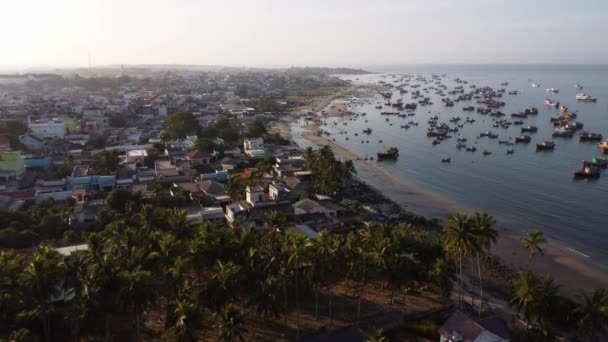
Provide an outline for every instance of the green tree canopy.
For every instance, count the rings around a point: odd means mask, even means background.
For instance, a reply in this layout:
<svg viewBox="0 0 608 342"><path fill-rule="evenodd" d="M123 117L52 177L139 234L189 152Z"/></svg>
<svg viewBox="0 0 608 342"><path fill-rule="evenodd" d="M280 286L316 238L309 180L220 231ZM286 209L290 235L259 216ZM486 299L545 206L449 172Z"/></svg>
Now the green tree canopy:
<svg viewBox="0 0 608 342"><path fill-rule="evenodd" d="M188 135L196 133L200 127L198 122L192 113L186 112L177 112L170 115L166 120L169 132L174 139L184 138Z"/></svg>

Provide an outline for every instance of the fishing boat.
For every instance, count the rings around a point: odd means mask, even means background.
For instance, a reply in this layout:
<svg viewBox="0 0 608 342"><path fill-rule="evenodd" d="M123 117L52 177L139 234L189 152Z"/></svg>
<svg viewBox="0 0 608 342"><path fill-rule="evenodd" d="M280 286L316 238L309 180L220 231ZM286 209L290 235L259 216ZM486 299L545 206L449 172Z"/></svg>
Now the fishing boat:
<svg viewBox="0 0 608 342"><path fill-rule="evenodd" d="M599 168L591 166L587 166L589 167L583 167L583 169L581 170L573 170L573 176L575 179L590 178L599 178L601 173L601 171Z"/></svg>
<svg viewBox="0 0 608 342"><path fill-rule="evenodd" d="M367 134L371 134L372 133L372 129L370 128L366 128L368 129L364 129L363 132L363 133Z"/></svg>
<svg viewBox="0 0 608 342"><path fill-rule="evenodd" d="M545 99L544 104L546 106L552 107L556 108L559 107L559 102L553 101L549 99Z"/></svg>
<svg viewBox="0 0 608 342"><path fill-rule="evenodd" d="M442 159L442 163L451 163L451 157L446 158Z"/></svg>
<svg viewBox="0 0 608 342"><path fill-rule="evenodd" d="M605 154L608 154L608 140L607 140L598 144L599 149Z"/></svg>
<svg viewBox="0 0 608 342"><path fill-rule="evenodd" d="M559 137L566 138L570 138L572 137L574 133L573 130L572 130L567 127L561 127L556 129L555 129L553 133L552 132L552 137Z"/></svg>
<svg viewBox="0 0 608 342"><path fill-rule="evenodd" d="M536 150L539 151L549 151L554 150L555 146L555 143L551 141L543 141L543 142L536 145Z"/></svg>
<svg viewBox="0 0 608 342"><path fill-rule="evenodd" d="M515 143L529 143L531 140L530 136L527 135L523 135L515 138Z"/></svg>
<svg viewBox="0 0 608 342"><path fill-rule="evenodd" d="M584 131L579 133L579 138L581 142L586 141L601 141L603 137L602 134L597 133L593 133L589 131Z"/></svg>
<svg viewBox="0 0 608 342"><path fill-rule="evenodd" d="M442 137L446 136L448 132L447 130L440 129L434 130L436 129L429 128L426 133L427 137Z"/></svg>
<svg viewBox="0 0 608 342"><path fill-rule="evenodd" d="M537 115L538 113L538 109L535 107L532 107L525 109L524 113L528 115Z"/></svg>
<svg viewBox="0 0 608 342"><path fill-rule="evenodd" d="M538 83L532 83L531 86L535 88L539 88L540 86L540 84Z"/></svg>
<svg viewBox="0 0 608 342"><path fill-rule="evenodd" d="M377 153L377 159L378 161L383 160L395 160L399 157L399 152L398 148L394 147L389 147L386 151Z"/></svg>
<svg viewBox="0 0 608 342"><path fill-rule="evenodd" d="M583 167L587 167L591 166L604 169L608 167L608 159L598 158L594 158L590 161L586 160L583 160Z"/></svg>
<svg viewBox="0 0 608 342"><path fill-rule="evenodd" d="M492 154L492 152L487 150L484 150L483 153L484 157L485 156Z"/></svg>
<svg viewBox="0 0 608 342"><path fill-rule="evenodd" d="M545 91L548 93L559 93L559 90L555 88L547 88Z"/></svg>
<svg viewBox="0 0 608 342"><path fill-rule="evenodd" d="M580 93L576 95L576 99L577 101L586 102L595 102L598 100L589 96L583 93Z"/></svg>
<svg viewBox="0 0 608 342"><path fill-rule="evenodd" d="M530 125L526 127L522 127L521 130L522 133L528 132L531 133L537 132L538 128L535 126Z"/></svg>
<svg viewBox="0 0 608 342"><path fill-rule="evenodd" d="M524 118L528 117L527 116L527 114L523 112L514 112L516 113L511 113L511 117Z"/></svg>
<svg viewBox="0 0 608 342"><path fill-rule="evenodd" d="M508 149L507 151L506 149L506 154L514 154L514 150L512 149Z"/></svg>

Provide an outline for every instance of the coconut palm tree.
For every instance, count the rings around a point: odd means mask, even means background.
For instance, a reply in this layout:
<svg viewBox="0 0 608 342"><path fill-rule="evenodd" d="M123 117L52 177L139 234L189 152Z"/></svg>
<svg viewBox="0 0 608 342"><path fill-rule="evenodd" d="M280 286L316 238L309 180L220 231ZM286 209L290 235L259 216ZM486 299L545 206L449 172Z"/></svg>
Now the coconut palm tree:
<svg viewBox="0 0 608 342"><path fill-rule="evenodd" d="M122 271L120 275L126 286L123 287L121 293L122 301L129 305L134 314L134 319L136 338L137 341L141 341L141 314L147 304L152 301L154 294L151 289L152 272L144 269L141 265L139 265L132 269Z"/></svg>
<svg viewBox="0 0 608 342"><path fill-rule="evenodd" d="M255 307L256 313L266 321L269 319L278 319L285 309L282 303L280 296L281 289L283 282L282 277L270 274L259 280L256 284L254 293L251 302Z"/></svg>
<svg viewBox="0 0 608 342"><path fill-rule="evenodd" d="M454 255L458 264L459 272L459 301L462 301L462 289L463 285L462 270L462 261L464 257L476 254L480 248L480 242L476 235L476 232L471 223L470 217L460 211L448 218L448 224L444 227L441 239L447 251Z"/></svg>
<svg viewBox="0 0 608 342"><path fill-rule="evenodd" d="M305 236L290 229L285 235L283 246L284 251L288 258L287 262L288 266L292 271L295 277L295 287L297 319L297 333L299 336L300 324L300 310L299 303L300 281L301 281L300 276L303 268L309 266L308 260L312 247L311 241Z"/></svg>
<svg viewBox="0 0 608 342"><path fill-rule="evenodd" d="M536 321L538 325L542 330L543 335L547 336L550 332L555 330L554 324L556 315L560 312L558 293L559 289L559 285L556 284L553 278L552 279L548 274L540 279L536 287L537 297L535 308Z"/></svg>
<svg viewBox="0 0 608 342"><path fill-rule="evenodd" d="M454 271L453 264L449 262L446 258L437 258L433 263L429 271L429 279L440 288L442 293L445 297L449 297L449 295L452 289L452 283L451 279L453 275Z"/></svg>
<svg viewBox="0 0 608 342"><path fill-rule="evenodd" d="M480 213L476 212L472 220L472 224L481 249L476 252L477 266L479 279L480 295L480 299L479 314L481 314L483 299L483 287L480 263L480 258L479 256L480 252L489 252L493 244L495 244L498 236L498 232L495 228L496 220L491 216L486 213Z"/></svg>
<svg viewBox="0 0 608 342"><path fill-rule="evenodd" d="M0 322L4 322L4 324L8 326L8 322L12 322L14 321L21 306L22 298L24 298L23 292L25 289L21 281L21 277L15 276L23 273L23 266L25 258L21 255L10 251L0 251Z"/></svg>
<svg viewBox="0 0 608 342"><path fill-rule="evenodd" d="M532 232L527 232L525 237L521 238L521 242L522 242L525 248L529 250L529 255L528 268L531 263L532 257L536 254L544 255L544 252L540 245L547 242L542 231L536 230L530 231Z"/></svg>
<svg viewBox="0 0 608 342"><path fill-rule="evenodd" d="M244 317L234 305L228 303L224 308L221 313L220 328L220 336L221 341L231 342L236 341L244 341Z"/></svg>
<svg viewBox="0 0 608 342"><path fill-rule="evenodd" d="M531 271L520 271L515 279L514 290L511 300L511 304L517 312L523 314L527 329L529 328L531 318L535 311L538 301L538 290L537 288L539 281Z"/></svg>
<svg viewBox="0 0 608 342"><path fill-rule="evenodd" d="M383 329L379 328L373 328L370 333L369 335L368 342L386 342L387 340L386 336L384 334Z"/></svg>
<svg viewBox="0 0 608 342"><path fill-rule="evenodd" d="M313 264L313 280L315 283L315 318L318 318L319 306L318 302L319 298L319 291L323 281L327 280L327 277L335 270L337 259L337 255L339 248L339 241L337 237L331 234L326 230L322 230L313 242L313 251L312 253L314 256L311 260ZM330 300L330 313L331 311L331 298Z"/></svg>
<svg viewBox="0 0 608 342"><path fill-rule="evenodd" d="M198 335L203 323L203 310L199 303L197 290L187 282L180 285L178 292L177 302L171 316L174 318L171 323L170 327L165 332L164 339L173 342L193 342L198 340Z"/></svg>
<svg viewBox="0 0 608 342"><path fill-rule="evenodd" d="M192 235L192 231L189 226L186 211L183 211L176 208L172 208L166 212L166 218L169 231L175 235L179 239L184 239Z"/></svg>
<svg viewBox="0 0 608 342"><path fill-rule="evenodd" d="M577 296L579 303L575 311L579 318L578 323L579 331L582 336L588 337L590 341L600 341L599 337L608 333L608 291L604 288L597 288L590 292L581 291Z"/></svg>
<svg viewBox="0 0 608 342"><path fill-rule="evenodd" d="M26 290L26 300L29 302L27 311L20 313L20 316L25 316L31 319L35 318L41 321L45 340L51 341L51 316L55 309L52 299L61 296L61 282L64 278L64 267L62 258L58 252L53 248L49 246L41 245L36 250L29 263L24 269L23 285Z"/></svg>
<svg viewBox="0 0 608 342"><path fill-rule="evenodd" d="M278 235L281 231L282 227L287 221L285 214L273 210L266 214L264 218L265 239L270 249L272 256L276 257L278 250L278 245L277 247L278 239Z"/></svg>
<svg viewBox="0 0 608 342"><path fill-rule="evenodd" d="M305 164L305 168L309 170L312 170L315 164L316 160L316 156L315 152L312 147L308 146L304 151L303 157L304 157Z"/></svg>

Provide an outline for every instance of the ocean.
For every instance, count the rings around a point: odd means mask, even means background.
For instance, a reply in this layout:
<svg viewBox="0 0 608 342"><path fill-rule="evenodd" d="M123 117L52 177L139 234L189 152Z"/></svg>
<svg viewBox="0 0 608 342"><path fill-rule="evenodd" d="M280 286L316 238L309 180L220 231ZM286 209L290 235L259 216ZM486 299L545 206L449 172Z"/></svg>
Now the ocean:
<svg viewBox="0 0 608 342"><path fill-rule="evenodd" d="M525 118L523 126L512 125L507 129L493 127L493 117L463 110L465 106L477 106L476 100L458 102L452 107L446 107L434 90L424 91L424 87L437 86L432 83L425 84L412 80L409 85L422 84L418 89L424 97L429 97L434 105L418 106L413 117L382 116L381 111L397 111L384 105L384 99L378 94L367 103L349 106L354 113L367 113L354 119L350 116L326 118L321 128L330 133L330 139L362 157L375 157L376 153L393 146L399 147L399 159L395 161L371 161L405 186L429 195L417 197L413 212L426 215L444 216L458 208L471 212L483 211L495 216L500 226L518 233L533 229L541 229L549 239L589 258L591 262L604 266L608 265L608 170L603 171L600 179L593 181L573 181L572 170L582 168L582 161L601 155L596 142L580 143L577 132L573 138L551 138L553 128L550 117L559 115L558 109L542 106L547 97L560 102L578 114L576 121L584 123L584 129L604 134L604 141L608 136L608 65L590 66L574 65L402 65L398 66L369 66L365 68L378 74L340 76L355 83L376 83L381 80L391 82L400 78L381 77L385 74L409 74L425 76L430 82L432 74L445 74L440 83L448 87L445 95L453 99L458 95L448 95L447 92L460 85L469 93L470 85L507 89L501 100L507 104L499 110L507 114L503 119L513 121L509 114L531 107L538 108L539 114ZM459 115L462 123L468 116L476 121L471 124L465 124L458 133L451 133L454 137L434 146L431 138L426 138L427 120L436 114L440 121L456 126L448 120ZM538 126L538 132L530 134L533 140L529 144L501 145L497 141L511 139L521 135L520 128L529 125ZM551 139L557 145L552 152L536 152L536 143ZM399 90L393 89L392 103L401 98L406 103L419 101L411 99L412 88L407 87L408 94L400 95ZM477 147L476 153L456 149L457 137L467 139L467 146ZM598 99L596 103L576 102L575 95L581 91ZM479 134L488 131L498 134L498 139L478 138ZM546 94L545 88L558 88L559 94ZM405 130L400 126L410 121L419 122ZM362 134L362 129L372 128L371 135ZM455 78L466 80L468 84L455 83ZM541 83L539 88L532 88L531 82ZM442 159L451 157L451 163L442 163ZM485 150L493 153L485 157L481 152ZM518 91L518 95L507 95L512 90ZM514 154L507 154L506 149L514 149ZM577 90L576 84L584 86L584 90Z"/></svg>

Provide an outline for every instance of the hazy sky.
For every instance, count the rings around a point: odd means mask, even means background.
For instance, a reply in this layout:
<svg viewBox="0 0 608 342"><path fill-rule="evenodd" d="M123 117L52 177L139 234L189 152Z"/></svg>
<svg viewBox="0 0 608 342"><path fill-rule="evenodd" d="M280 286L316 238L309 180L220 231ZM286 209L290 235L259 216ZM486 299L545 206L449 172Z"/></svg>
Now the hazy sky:
<svg viewBox="0 0 608 342"><path fill-rule="evenodd" d="M52 65L56 66L87 65L90 50L92 65L115 64L169 64L260 65L329 64L482 63L608 63L608 0L296 0L1 0L0 5L0 66Z"/></svg>

